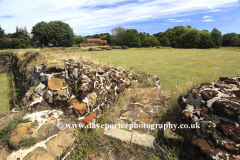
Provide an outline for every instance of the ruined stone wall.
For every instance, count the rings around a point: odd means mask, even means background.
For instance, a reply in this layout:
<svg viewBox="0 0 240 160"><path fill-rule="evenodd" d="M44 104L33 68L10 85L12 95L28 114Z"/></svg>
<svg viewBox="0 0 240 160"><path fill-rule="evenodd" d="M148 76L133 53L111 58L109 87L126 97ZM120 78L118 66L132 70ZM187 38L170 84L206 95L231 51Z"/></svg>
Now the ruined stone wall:
<svg viewBox="0 0 240 160"><path fill-rule="evenodd" d="M28 69L29 65L33 65L35 60L40 55L36 52L26 52L21 59L15 54L11 52L2 52L4 53L0 53L0 74L3 73L8 73L9 83L10 89L9 93L10 99L10 109L14 108L15 107L21 107L20 103L23 97L29 88L40 83L38 79L41 77L37 74L32 72L32 69ZM4 115L5 114L1 115L4 116Z"/></svg>
<svg viewBox="0 0 240 160"><path fill-rule="evenodd" d="M7 72L12 63L13 55L10 53L0 53L0 74L3 73Z"/></svg>
<svg viewBox="0 0 240 160"><path fill-rule="evenodd" d="M26 106L30 112L37 110L46 102L52 108L60 108L64 111L66 116L80 120L85 124L94 121L98 116L101 110L107 107L111 107L114 105L116 98L126 88L130 86L132 81L138 81L138 77L140 77L142 83L148 81L152 82L160 89L160 83L158 77L143 73L143 72L136 73L123 70L119 68L106 66L101 67L90 63L79 62L69 59L70 60L49 62L48 64L43 64L35 67L33 72L31 74L36 76L31 76L36 82L38 74L40 83L36 87L32 87L26 94L22 102L22 105Z"/></svg>
<svg viewBox="0 0 240 160"><path fill-rule="evenodd" d="M206 82L197 87L190 92L179 97L178 105L181 118L181 123L186 124L192 124L196 123L200 124L200 129L183 129L182 134L186 141L191 142L196 148L200 150L202 155L209 159L234 159L232 160L240 159L240 127L239 129L240 121L240 77L220 77L219 82Z"/></svg>
<svg viewBox="0 0 240 160"><path fill-rule="evenodd" d="M83 50L79 49L50 49L51 52L56 53L60 53L73 52L79 52Z"/></svg>

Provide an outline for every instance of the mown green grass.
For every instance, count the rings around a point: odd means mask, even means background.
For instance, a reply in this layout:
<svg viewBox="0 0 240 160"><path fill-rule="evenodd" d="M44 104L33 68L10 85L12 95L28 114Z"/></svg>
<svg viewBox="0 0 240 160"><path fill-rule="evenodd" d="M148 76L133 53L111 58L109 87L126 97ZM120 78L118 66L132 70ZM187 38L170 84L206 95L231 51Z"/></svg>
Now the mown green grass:
<svg viewBox="0 0 240 160"><path fill-rule="evenodd" d="M9 95L8 97L9 93L9 85L7 75L6 73L2 73L4 74L0 74L0 115L1 115L6 112L9 111Z"/></svg>
<svg viewBox="0 0 240 160"><path fill-rule="evenodd" d="M75 53L66 53L70 56L74 56L89 55L95 59L109 63L115 66L120 66L127 70L129 70L132 66L138 70L146 72L158 76L160 80L163 89L169 92L174 92L178 90L178 86L190 82L201 83L204 81L216 81L219 77L224 76L235 76L240 75L240 48L232 48L228 48L212 49L174 49L140 48L135 48L123 50L118 50L92 51L90 52L86 51Z"/></svg>

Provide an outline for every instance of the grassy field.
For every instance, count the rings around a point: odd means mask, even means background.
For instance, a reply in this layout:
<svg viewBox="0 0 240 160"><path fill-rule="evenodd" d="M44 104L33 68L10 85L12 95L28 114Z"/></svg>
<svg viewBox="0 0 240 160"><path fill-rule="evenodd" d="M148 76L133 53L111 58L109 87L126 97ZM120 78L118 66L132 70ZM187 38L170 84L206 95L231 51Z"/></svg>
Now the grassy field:
<svg viewBox="0 0 240 160"><path fill-rule="evenodd" d="M205 81L213 81L217 80L220 76L240 76L240 48L231 48L209 49L168 49L146 48L132 48L134 49L118 50L92 51L84 51L76 53L62 53L55 56L68 58L66 57L77 59L81 56L89 56L99 61L112 64L114 66L121 66L126 70L130 70L130 68L134 68L136 70L143 71L155 75L159 76L161 84L163 89L169 92L174 92L178 90L180 86L191 85L191 83L199 84Z"/></svg>
<svg viewBox="0 0 240 160"><path fill-rule="evenodd" d="M9 99L8 95L9 91L9 87L7 75L5 72L4 74L0 74L0 115L8 111L9 111Z"/></svg>

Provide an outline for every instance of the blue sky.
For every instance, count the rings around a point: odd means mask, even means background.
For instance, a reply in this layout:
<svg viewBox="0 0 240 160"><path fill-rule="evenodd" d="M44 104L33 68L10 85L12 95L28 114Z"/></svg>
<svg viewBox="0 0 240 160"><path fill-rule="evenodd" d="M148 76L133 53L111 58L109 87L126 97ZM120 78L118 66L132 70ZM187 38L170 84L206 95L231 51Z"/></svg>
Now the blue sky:
<svg viewBox="0 0 240 160"><path fill-rule="evenodd" d="M113 27L120 26L129 29L129 28L136 29L140 32L146 32L152 34L165 31L166 29L181 25L184 26L190 25L194 28L202 30L202 29L206 29L210 31L214 28L219 29L223 34L233 32L240 34L240 4L239 0L156 0L92 0L69 0L65 1L49 0L34 1L30 0L0 0L0 25L5 31L5 33L12 33L16 31L16 26L22 27L26 26L29 32L31 32L32 27L40 21L50 22L51 21L62 21L69 24L72 27L75 34L84 36L93 34L110 32Z"/></svg>

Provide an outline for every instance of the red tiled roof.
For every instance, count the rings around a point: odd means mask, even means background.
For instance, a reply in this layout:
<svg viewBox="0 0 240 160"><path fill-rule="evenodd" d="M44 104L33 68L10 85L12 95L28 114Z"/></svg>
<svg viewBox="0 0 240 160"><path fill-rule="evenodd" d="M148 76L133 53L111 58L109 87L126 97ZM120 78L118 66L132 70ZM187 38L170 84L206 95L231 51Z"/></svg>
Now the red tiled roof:
<svg viewBox="0 0 240 160"><path fill-rule="evenodd" d="M18 38L6 38L10 41L12 41L14 39L18 40Z"/></svg>
<svg viewBox="0 0 240 160"><path fill-rule="evenodd" d="M88 42L101 42L101 39L87 39Z"/></svg>
<svg viewBox="0 0 240 160"><path fill-rule="evenodd" d="M101 43L107 43L107 40L101 40Z"/></svg>
<svg viewBox="0 0 240 160"><path fill-rule="evenodd" d="M107 43L107 40L95 39L87 39L88 42L96 42Z"/></svg>

